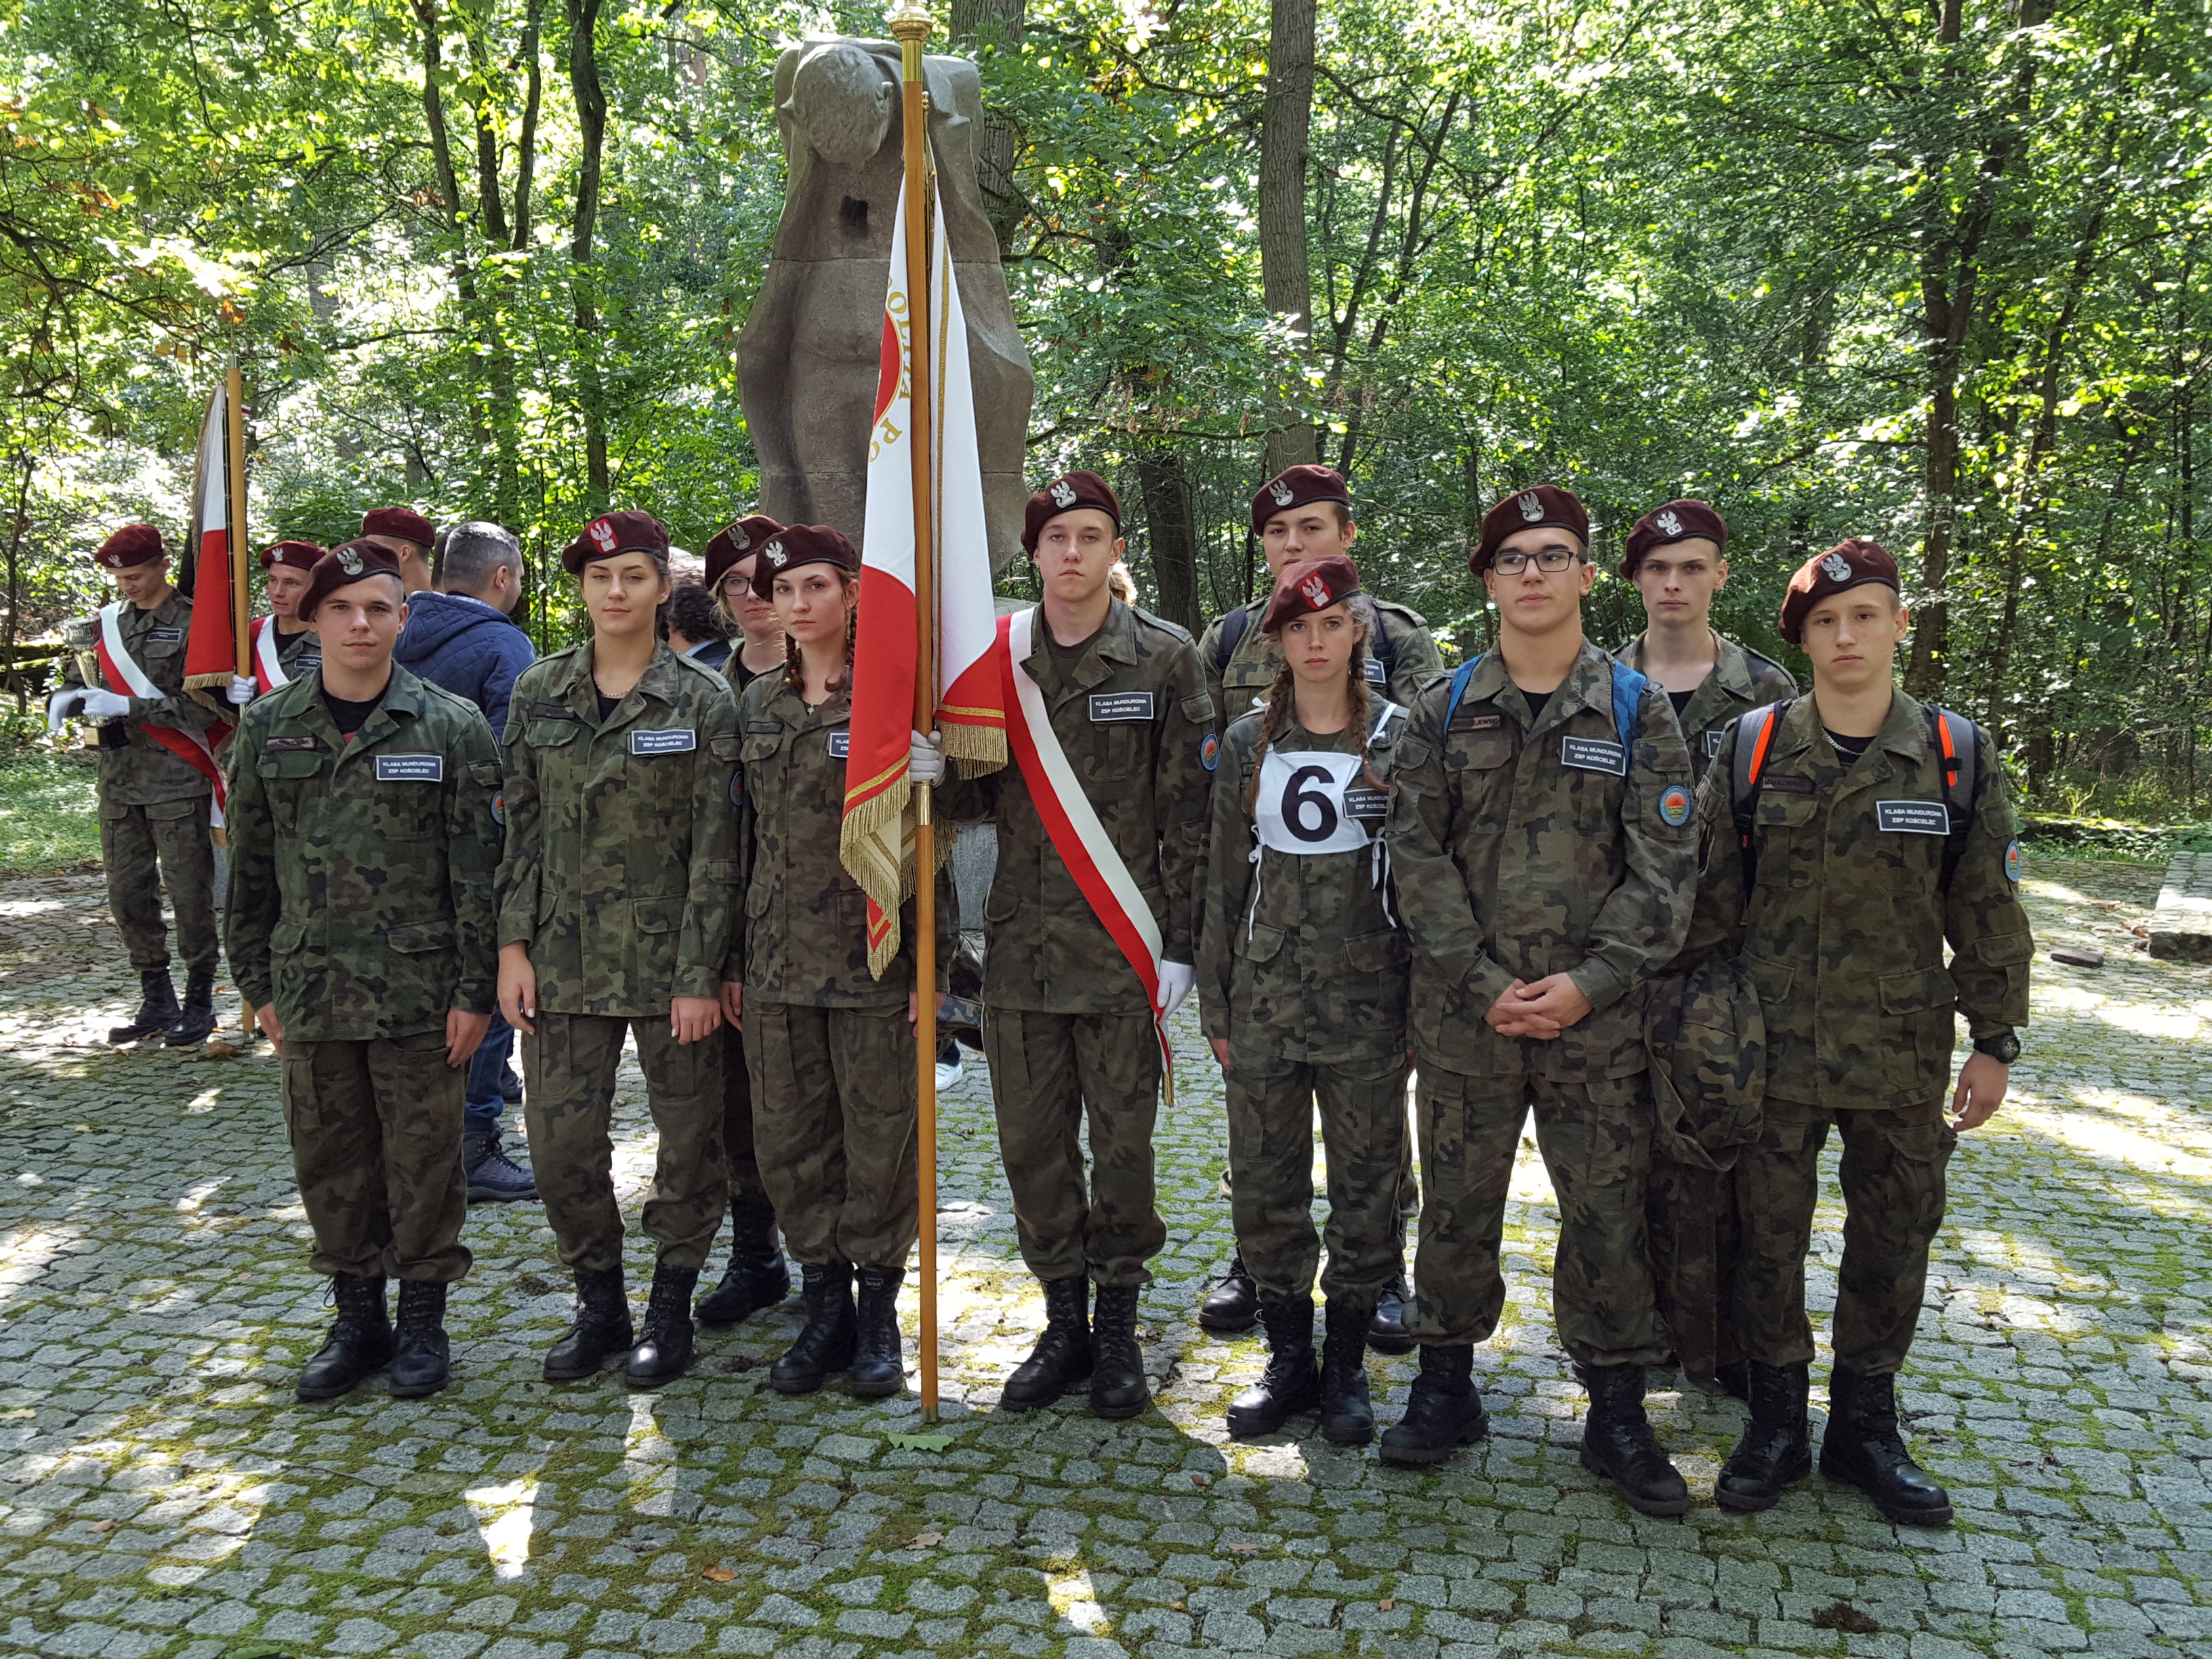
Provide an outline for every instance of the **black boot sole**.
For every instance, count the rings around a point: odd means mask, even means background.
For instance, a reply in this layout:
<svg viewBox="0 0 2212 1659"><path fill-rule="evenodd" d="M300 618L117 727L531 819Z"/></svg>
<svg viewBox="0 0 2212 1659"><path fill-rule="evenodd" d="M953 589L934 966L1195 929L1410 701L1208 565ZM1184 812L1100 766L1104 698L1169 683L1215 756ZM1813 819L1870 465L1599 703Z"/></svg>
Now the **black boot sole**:
<svg viewBox="0 0 2212 1659"><path fill-rule="evenodd" d="M1487 1437L1489 1425L1486 1413L1462 1428L1451 1443L1440 1447L1393 1447L1385 1433L1377 1454L1383 1463L1401 1467L1425 1467L1443 1462L1462 1447L1478 1443Z"/></svg>
<svg viewBox="0 0 2212 1659"><path fill-rule="evenodd" d="M782 1288L772 1296L741 1291L729 1285L726 1276L723 1283L694 1305L693 1317L696 1323L712 1328L732 1327L755 1314L775 1307L790 1297L792 1288L787 1278ZM726 1302L720 1300L727 1294L732 1299Z"/></svg>
<svg viewBox="0 0 2212 1659"><path fill-rule="evenodd" d="M1091 1411L1095 1419L1108 1421L1127 1420L1141 1415L1152 1401L1148 1394L1145 1398L1134 1402L1103 1404L1094 1395L1091 1401Z"/></svg>
<svg viewBox="0 0 2212 1659"><path fill-rule="evenodd" d="M624 1365L624 1378L626 1384L632 1389L648 1390L656 1389L678 1381L688 1373L693 1355L687 1350L681 1364L672 1368L642 1372L628 1364Z"/></svg>
<svg viewBox="0 0 2212 1659"><path fill-rule="evenodd" d="M1954 1517L1954 1507L1948 1503L1940 1508L1904 1508L1886 1504L1856 1478L1832 1468L1824 1455L1819 1462L1820 1472L1826 1479L1863 1493L1883 1517L1894 1524L1934 1528L1950 1526Z"/></svg>
<svg viewBox="0 0 2212 1659"><path fill-rule="evenodd" d="M1802 1458L1794 1461L1778 1476L1771 1492L1735 1492L1717 1483L1714 1500L1718 1507L1737 1513L1756 1513L1772 1508L1778 1504L1788 1486L1808 1478L1812 1471L1812 1458L1808 1450ZM1725 1480L1728 1471L1723 1468L1721 1479Z"/></svg>
<svg viewBox="0 0 2212 1659"><path fill-rule="evenodd" d="M427 1397L444 1390L452 1381L449 1364L433 1377L410 1383L392 1382L390 1391L391 1398L404 1400Z"/></svg>
<svg viewBox="0 0 2212 1659"><path fill-rule="evenodd" d="M864 1399L879 1399L894 1397L905 1392L906 1379L902 1366L883 1377L864 1377L856 1367L848 1369L848 1389L852 1397Z"/></svg>
<svg viewBox="0 0 2212 1659"><path fill-rule="evenodd" d="M623 1345L605 1349L587 1365L579 1364L556 1367L549 1356L542 1370L543 1379L549 1382L562 1382L586 1380L599 1375L611 1361L620 1360L626 1362L635 1341L626 1341Z"/></svg>
<svg viewBox="0 0 2212 1659"><path fill-rule="evenodd" d="M1634 1496L1592 1455L1586 1444L1577 1457L1584 1469L1612 1486L1622 1500L1638 1513L1657 1518L1677 1518L1687 1513L1692 1505L1691 1495L1686 1490L1680 1498L1650 1498Z"/></svg>
<svg viewBox="0 0 2212 1659"><path fill-rule="evenodd" d="M303 1384L295 1385L295 1399L301 1403L321 1403L344 1398L351 1394L371 1377L384 1370L385 1366L379 1366L341 1387L333 1386L311 1389Z"/></svg>
<svg viewBox="0 0 2212 1659"><path fill-rule="evenodd" d="M1363 1423L1347 1426L1340 1421L1333 1425L1324 1406L1321 1417L1321 1429L1324 1440L1329 1444L1340 1447L1358 1447L1371 1443L1376 1437L1376 1424L1370 1416Z"/></svg>

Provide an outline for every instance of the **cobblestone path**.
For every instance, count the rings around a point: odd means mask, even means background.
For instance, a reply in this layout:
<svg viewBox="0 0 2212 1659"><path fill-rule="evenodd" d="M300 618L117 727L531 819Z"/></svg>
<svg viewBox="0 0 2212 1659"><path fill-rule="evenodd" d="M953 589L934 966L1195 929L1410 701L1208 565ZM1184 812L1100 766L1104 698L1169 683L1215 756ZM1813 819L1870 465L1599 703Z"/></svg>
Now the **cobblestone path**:
<svg viewBox="0 0 2212 1659"><path fill-rule="evenodd" d="M1657 1426L1701 1498L1686 1522L1636 1519L1577 1467L1580 1406L1544 1311L1555 1218L1542 1170L1525 1143L1509 1223L1511 1304L1477 1371L1494 1409L1494 1437L1437 1474L1407 1474L1308 1437L1231 1445L1221 1410L1262 1362L1257 1340L1210 1339L1190 1316L1229 1251L1218 1084L1186 1022L1182 1097L1159 1146L1170 1242L1142 1307L1158 1409L1109 1427L1075 1404L1024 1419L989 1409L1042 1316L1018 1264L980 1064L945 1104L946 1445L896 1445L923 1428L915 1403L778 1399L758 1379L799 1322L789 1310L706 1338L695 1375L659 1395L627 1395L616 1378L549 1388L537 1370L568 1305L537 1207L477 1208L467 1230L477 1266L453 1304L459 1384L431 1401L392 1402L377 1382L336 1408L296 1406L289 1385L328 1316L310 1273L268 1057L226 1061L104 1049L99 1035L134 1003L93 882L73 878L0 885L0 1653L245 1659L348 1653L498 1659L706 1652L832 1659L895 1653L1105 1656L1221 1653L1708 1655L2211 1654L2212 1261L2212 969L2148 960L2127 937L2156 896L2155 869L2050 860L2031 871L2039 943L2106 948L2102 970L2039 964L2034 1026L2006 1114L1963 1146L1905 1396L1917 1442L1960 1507L1957 1528L1928 1536L1883 1524L1856 1494L1812 1478L1765 1516L1724 1516L1709 1493L1741 1412L1690 1391L1655 1400ZM647 1166L649 1133L635 1069L625 1072L619 1175L634 1194ZM1814 1303L1832 1295L1840 1214L1822 1212ZM1372 1364L1388 1416L1412 1379L1411 1358Z"/></svg>

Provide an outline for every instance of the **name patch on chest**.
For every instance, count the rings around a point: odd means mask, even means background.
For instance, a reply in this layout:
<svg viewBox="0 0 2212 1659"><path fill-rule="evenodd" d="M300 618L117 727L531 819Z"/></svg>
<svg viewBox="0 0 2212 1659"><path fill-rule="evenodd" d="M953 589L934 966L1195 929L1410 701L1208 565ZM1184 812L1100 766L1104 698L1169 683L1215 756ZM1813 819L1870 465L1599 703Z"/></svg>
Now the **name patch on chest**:
<svg viewBox="0 0 2212 1659"><path fill-rule="evenodd" d="M696 747L696 733L695 728L654 728L651 729L633 729L629 735L629 752L634 756L648 756L694 751Z"/></svg>
<svg viewBox="0 0 2212 1659"><path fill-rule="evenodd" d="M1364 659L1363 672L1367 684L1378 686L1387 684L1387 675L1382 664L1379 659L1370 657Z"/></svg>
<svg viewBox="0 0 2212 1659"><path fill-rule="evenodd" d="M444 775L444 757L434 754L393 754L376 756L375 772L379 782L442 782Z"/></svg>
<svg viewBox="0 0 2212 1659"><path fill-rule="evenodd" d="M145 639L148 644L173 644L181 641L185 638L184 629L173 627L156 627L148 630Z"/></svg>
<svg viewBox="0 0 2212 1659"><path fill-rule="evenodd" d="M1816 784L1812 778L1797 775L1770 774L1760 778L1760 790L1782 793L1808 795L1815 793Z"/></svg>
<svg viewBox="0 0 2212 1659"><path fill-rule="evenodd" d="M1383 790L1369 787L1351 787L1345 790L1343 797L1346 814L1355 820L1364 823L1381 822L1387 815L1388 795Z"/></svg>
<svg viewBox="0 0 2212 1659"><path fill-rule="evenodd" d="M1948 836L1950 828L1948 809L1941 801L1877 801L1877 827L1883 831Z"/></svg>
<svg viewBox="0 0 2212 1659"><path fill-rule="evenodd" d="M532 702L527 708L529 717L557 720L577 721L580 717L567 705L556 702Z"/></svg>
<svg viewBox="0 0 2212 1659"><path fill-rule="evenodd" d="M1449 729L1455 732L1477 732L1498 728L1503 724L1504 715L1496 713L1482 714L1468 714L1463 712L1455 716Z"/></svg>
<svg viewBox="0 0 2212 1659"><path fill-rule="evenodd" d="M1089 719L1093 723L1148 723L1154 719L1155 699L1152 690L1094 694L1088 697Z"/></svg>
<svg viewBox="0 0 2212 1659"><path fill-rule="evenodd" d="M319 654L307 653L302 653L294 659L294 665L303 671L307 670L318 669L322 665L323 659Z"/></svg>
<svg viewBox="0 0 2212 1659"><path fill-rule="evenodd" d="M322 747L319 739L311 736L280 737L266 738L264 746L264 753L270 754L290 752L314 752Z"/></svg>
<svg viewBox="0 0 2212 1659"><path fill-rule="evenodd" d="M1703 733L1705 755L1709 759L1717 758L1722 750L1726 728L1710 728Z"/></svg>
<svg viewBox="0 0 2212 1659"><path fill-rule="evenodd" d="M1625 777L1627 768L1627 752L1622 744L1613 741L1567 735L1563 735L1561 741L1561 757L1563 763L1571 768L1600 772Z"/></svg>
<svg viewBox="0 0 2212 1659"><path fill-rule="evenodd" d="M828 752L833 759L849 759L851 738L849 731L840 730L829 733Z"/></svg>

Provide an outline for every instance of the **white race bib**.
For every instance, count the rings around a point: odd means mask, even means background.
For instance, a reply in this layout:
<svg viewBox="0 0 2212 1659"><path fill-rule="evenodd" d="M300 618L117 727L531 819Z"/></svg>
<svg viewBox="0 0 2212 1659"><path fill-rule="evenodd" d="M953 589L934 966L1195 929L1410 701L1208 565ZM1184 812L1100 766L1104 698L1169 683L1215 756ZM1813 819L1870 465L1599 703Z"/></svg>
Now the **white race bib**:
<svg viewBox="0 0 2212 1659"><path fill-rule="evenodd" d="M1271 748L1261 762L1254 824L1261 847L1293 856L1364 851L1382 827L1374 810L1381 792L1355 782L1362 774L1363 757L1358 754L1324 751L1286 751Z"/></svg>

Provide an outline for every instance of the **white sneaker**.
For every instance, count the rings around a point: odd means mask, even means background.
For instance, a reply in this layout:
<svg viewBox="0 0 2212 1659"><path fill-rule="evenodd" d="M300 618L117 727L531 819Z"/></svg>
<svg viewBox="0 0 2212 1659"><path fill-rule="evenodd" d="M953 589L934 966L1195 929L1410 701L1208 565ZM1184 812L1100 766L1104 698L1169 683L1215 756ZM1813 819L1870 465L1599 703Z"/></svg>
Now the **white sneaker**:
<svg viewBox="0 0 2212 1659"><path fill-rule="evenodd" d="M940 1060L935 1064L935 1088L941 1093L959 1082L964 1075L964 1064L957 1060L950 1063Z"/></svg>

